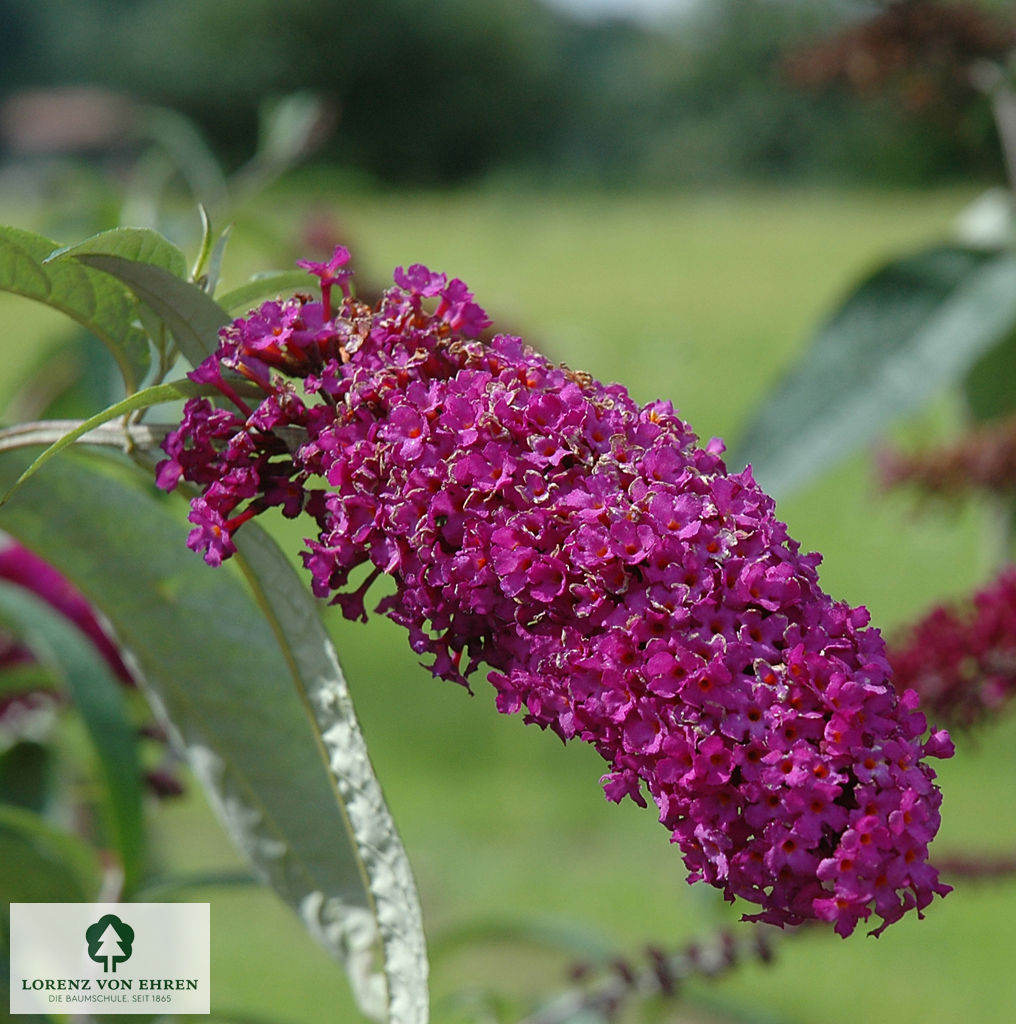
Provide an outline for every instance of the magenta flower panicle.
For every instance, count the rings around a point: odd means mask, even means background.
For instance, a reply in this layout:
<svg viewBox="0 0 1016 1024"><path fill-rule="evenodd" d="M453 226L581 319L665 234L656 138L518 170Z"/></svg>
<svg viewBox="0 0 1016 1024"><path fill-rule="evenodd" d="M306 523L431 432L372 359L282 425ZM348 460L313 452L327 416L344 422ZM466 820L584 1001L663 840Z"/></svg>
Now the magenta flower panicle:
<svg viewBox="0 0 1016 1024"><path fill-rule="evenodd" d="M167 488L183 477L203 488L193 505L190 545L214 565L231 553L231 533L242 520L272 505L317 524L303 554L315 594L332 599L349 618L364 618L366 590L381 572L396 584L377 609L402 625L436 676L464 684L484 664L501 711L594 745L609 766L602 780L608 799L654 802L690 874L758 907L748 918L783 925L824 919L844 936L875 916L876 932L948 891L926 859L939 825L940 794L925 758L952 754L947 733L928 730L913 693L895 695L881 634L868 626L868 612L832 600L819 588L816 554L802 554L750 472L727 473L718 440L703 447L668 402L638 406L623 389L552 364L511 335L475 340L489 321L463 283L417 265L395 273L395 285L371 308L345 291L336 311L303 295L266 305L222 330L219 351L195 373L203 380L246 378L259 384L265 398L254 410L191 399L180 428L167 438L158 480ZM308 266L323 282L335 278L348 255L337 254L333 264ZM368 567L365 583L350 582L360 566Z"/></svg>

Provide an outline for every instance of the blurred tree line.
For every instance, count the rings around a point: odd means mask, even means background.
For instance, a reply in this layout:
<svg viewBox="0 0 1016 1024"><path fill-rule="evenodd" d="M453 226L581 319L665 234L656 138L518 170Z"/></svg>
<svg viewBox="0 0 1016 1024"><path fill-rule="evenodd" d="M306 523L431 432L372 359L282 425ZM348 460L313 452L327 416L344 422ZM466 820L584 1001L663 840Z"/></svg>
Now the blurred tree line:
<svg viewBox="0 0 1016 1024"><path fill-rule="evenodd" d="M27 88L86 83L126 92L143 101L175 108L195 120L227 163L239 164L250 152L263 100L296 90L314 90L332 103L336 127L320 156L383 183L452 183L501 173L618 186L809 179L910 184L1002 175L989 104L960 80L946 101L933 89L922 110L897 89L857 89L855 55L839 53L829 38L853 32L866 16L936 8L929 0L878 3L846 0L708 0L670 26L650 28L619 20L590 22L573 20L533 0L285 0L0 0L0 99ZM939 26L910 56L933 79L962 78L964 62L1001 52L1012 40L1009 5L967 8L967 22Z"/></svg>

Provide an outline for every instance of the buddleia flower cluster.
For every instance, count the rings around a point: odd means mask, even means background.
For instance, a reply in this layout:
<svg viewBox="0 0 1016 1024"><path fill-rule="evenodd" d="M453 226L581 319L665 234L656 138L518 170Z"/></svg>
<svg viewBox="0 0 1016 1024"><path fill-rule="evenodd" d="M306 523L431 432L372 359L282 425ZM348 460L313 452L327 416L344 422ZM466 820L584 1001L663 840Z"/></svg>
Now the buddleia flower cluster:
<svg viewBox="0 0 1016 1024"><path fill-rule="evenodd" d="M913 692L896 696L880 635L863 609L832 601L819 587L815 554L802 554L749 472L727 473L717 440L703 446L667 401L639 406L623 388L556 366L511 335L477 340L490 322L463 283L417 265L395 271L394 285L371 307L352 297L345 248L327 262L301 264L320 280L320 298L305 294L267 303L222 330L217 352L192 373L225 399L191 398L179 429L167 436L157 482L170 490L182 479L196 485L189 545L214 565L233 554L235 530L267 508L309 516L317 526L302 555L316 594L335 602L349 619L364 619L366 593L382 573L395 582L376 608L407 629L410 643L436 676L464 684L484 665L500 711L595 746L609 767L602 781L608 799L654 802L690 873L758 909L746 918L786 926L820 918L844 936L874 916L876 932L948 891L926 859L939 824L940 794L925 758L951 756L949 735L928 729Z"/></svg>

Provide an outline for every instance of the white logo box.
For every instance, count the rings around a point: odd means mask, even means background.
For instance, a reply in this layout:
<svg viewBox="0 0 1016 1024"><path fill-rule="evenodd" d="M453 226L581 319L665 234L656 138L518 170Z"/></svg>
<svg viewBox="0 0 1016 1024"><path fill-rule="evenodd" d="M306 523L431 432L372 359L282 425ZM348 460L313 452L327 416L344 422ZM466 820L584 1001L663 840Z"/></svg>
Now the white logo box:
<svg viewBox="0 0 1016 1024"><path fill-rule="evenodd" d="M10 1014L84 1014L149 1013L208 1014L210 1010L210 915L208 903L11 903L10 908Z"/></svg>

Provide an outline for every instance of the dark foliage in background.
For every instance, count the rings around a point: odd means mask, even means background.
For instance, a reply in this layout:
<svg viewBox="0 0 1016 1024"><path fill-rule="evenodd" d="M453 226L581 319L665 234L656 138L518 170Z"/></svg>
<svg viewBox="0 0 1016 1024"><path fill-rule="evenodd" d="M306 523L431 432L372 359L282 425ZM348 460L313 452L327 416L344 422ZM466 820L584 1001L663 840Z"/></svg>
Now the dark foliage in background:
<svg viewBox="0 0 1016 1024"><path fill-rule="evenodd" d="M869 88L860 96L843 87L831 67L845 46L827 42L881 8L938 10L926 0L883 5L842 0L712 0L669 28L653 31L624 21L576 22L534 0L0 0L0 99L22 88L92 83L181 110L196 120L225 160L237 164L249 155L264 98L305 88L327 96L336 109L337 129L322 156L384 183L455 183L499 172L620 186L804 179L924 184L966 175L989 176L1000 165L989 112L968 89L950 90L948 103L932 103L930 113ZM1006 44L1006 31L960 24ZM914 61L939 60L941 47L933 52L914 50ZM945 54L970 56L961 44Z"/></svg>

